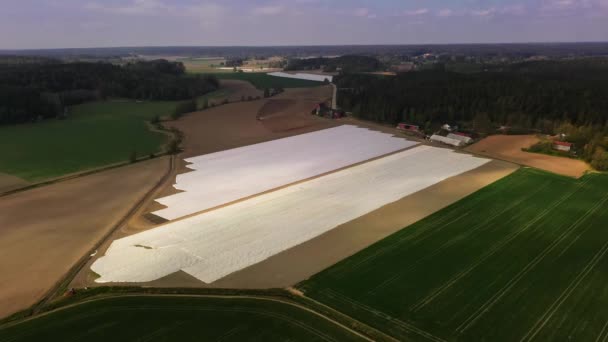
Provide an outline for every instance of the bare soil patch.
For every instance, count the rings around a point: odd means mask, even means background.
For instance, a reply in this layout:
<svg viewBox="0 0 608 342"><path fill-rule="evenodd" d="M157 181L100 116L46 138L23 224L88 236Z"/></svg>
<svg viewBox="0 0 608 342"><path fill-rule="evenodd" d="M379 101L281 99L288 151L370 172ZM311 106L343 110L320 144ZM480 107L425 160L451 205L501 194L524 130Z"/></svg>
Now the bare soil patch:
<svg viewBox="0 0 608 342"><path fill-rule="evenodd" d="M164 175L168 167L168 158L164 157L38 188L6 196L0 198L0 230L0 268L2 272L0 279L0 317L6 316L14 312L31 306L43 297L47 291L59 281L81 257L91 249Z"/></svg>
<svg viewBox="0 0 608 342"><path fill-rule="evenodd" d="M243 97L246 99L249 97L255 98L259 96L263 96L263 92L254 87L250 82L239 80L220 80L220 90L225 90L226 94L220 97L220 100L227 99L231 102L241 101ZM217 100L210 102L218 102Z"/></svg>
<svg viewBox="0 0 608 342"><path fill-rule="evenodd" d="M18 177L12 175L1 173L0 174L0 194L13 190L21 188L31 184L26 181Z"/></svg>
<svg viewBox="0 0 608 342"><path fill-rule="evenodd" d="M522 148L527 148L541 141L536 135L492 135L465 149L468 151L477 154L507 161L540 169L559 174L572 177L579 178L587 171L591 169L588 164L582 161L568 158L527 152L522 151Z"/></svg>

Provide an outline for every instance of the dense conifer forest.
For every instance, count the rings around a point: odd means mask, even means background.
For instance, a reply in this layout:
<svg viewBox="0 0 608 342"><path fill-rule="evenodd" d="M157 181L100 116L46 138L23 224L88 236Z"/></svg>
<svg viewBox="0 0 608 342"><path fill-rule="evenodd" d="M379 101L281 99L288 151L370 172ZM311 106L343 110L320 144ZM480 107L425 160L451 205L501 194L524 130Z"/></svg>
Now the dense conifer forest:
<svg viewBox="0 0 608 342"><path fill-rule="evenodd" d="M550 134L566 134L565 139L574 143L580 156L602 169L608 168L608 156L605 151L608 147L608 81L608 59L601 58L558 61L538 61L496 66L483 72L468 74L445 71L440 65L432 70L420 71L400 74L394 77L382 77L360 74L344 74L334 80L339 88L339 102L342 107L360 118L391 124L402 122L417 124L431 132L444 123L456 123L478 133L487 134L495 133L498 127L509 126L520 132L540 132Z"/></svg>

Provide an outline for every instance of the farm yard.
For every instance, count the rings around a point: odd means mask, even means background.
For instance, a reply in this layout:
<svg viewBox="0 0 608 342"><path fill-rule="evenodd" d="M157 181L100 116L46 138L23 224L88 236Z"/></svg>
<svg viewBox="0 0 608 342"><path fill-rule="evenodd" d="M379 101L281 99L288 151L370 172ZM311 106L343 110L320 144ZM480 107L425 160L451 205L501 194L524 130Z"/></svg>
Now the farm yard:
<svg viewBox="0 0 608 342"><path fill-rule="evenodd" d="M89 103L72 107L68 118L64 120L53 119L35 123L0 127L0 172L19 177L28 182L35 182L108 165L128 161L132 152L141 157L160 152L167 139L167 135L161 132L151 131L146 122L157 116L169 115L174 109L177 102L159 102L109 101Z"/></svg>
<svg viewBox="0 0 608 342"><path fill-rule="evenodd" d="M155 341L199 341L203 340L228 341L241 341L245 340L266 341L363 341L361 337L314 313L290 304L268 299L209 297L152 296L134 296L119 298L109 298L87 302L12 326L0 330L0 341L22 342L46 340L59 341L77 340L98 341L132 341L136 340Z"/></svg>
<svg viewBox="0 0 608 342"><path fill-rule="evenodd" d="M399 339L424 341L473 340L503 341L556 340L599 341L606 339L608 292L605 285L608 280L604 271L608 265L608 231L605 224L608 220L608 177L603 174L589 174L578 180L531 169L521 169L472 195L412 225L301 283L299 287L305 294Z"/></svg>
<svg viewBox="0 0 608 342"><path fill-rule="evenodd" d="M485 156L504 160L523 165L529 166L567 176L578 178L582 176L585 172L591 169L589 165L583 161L579 160L522 151L522 148L528 148L541 140L534 135L492 135L464 149L469 152Z"/></svg>
<svg viewBox="0 0 608 342"><path fill-rule="evenodd" d="M3 274L0 283L0 318L32 305L42 298L68 271L83 256L124 216L137 201L159 181L168 168L168 161L166 157L151 160L17 193L0 197L0 268Z"/></svg>

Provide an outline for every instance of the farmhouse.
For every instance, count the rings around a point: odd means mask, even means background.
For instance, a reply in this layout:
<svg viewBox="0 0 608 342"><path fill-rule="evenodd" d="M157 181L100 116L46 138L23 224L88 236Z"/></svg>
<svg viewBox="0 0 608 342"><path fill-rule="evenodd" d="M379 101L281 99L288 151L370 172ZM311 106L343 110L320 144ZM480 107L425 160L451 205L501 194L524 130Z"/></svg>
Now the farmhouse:
<svg viewBox="0 0 608 342"><path fill-rule="evenodd" d="M572 147L572 144L567 142L561 141L556 141L558 140L554 141L553 140L552 148L555 150L566 152L570 152Z"/></svg>
<svg viewBox="0 0 608 342"><path fill-rule="evenodd" d="M423 134L423 133L418 125L416 125L405 123L399 123L396 128L399 130L409 133L419 134Z"/></svg>

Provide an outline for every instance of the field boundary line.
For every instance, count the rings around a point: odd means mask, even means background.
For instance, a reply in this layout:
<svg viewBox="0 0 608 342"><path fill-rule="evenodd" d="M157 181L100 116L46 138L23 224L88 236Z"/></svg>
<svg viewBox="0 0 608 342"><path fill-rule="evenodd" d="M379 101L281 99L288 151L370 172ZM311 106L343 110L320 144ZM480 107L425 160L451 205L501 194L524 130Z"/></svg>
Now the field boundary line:
<svg viewBox="0 0 608 342"><path fill-rule="evenodd" d="M373 294L397 280L406 272L408 272L418 265L422 262L440 253L445 249L450 247L455 244L457 244L460 240L469 238L479 230L485 227L496 218L515 208L548 186L551 182L546 182L543 186L539 187L533 192L525 196L487 218L483 221L464 233L463 237L459 239L453 238L447 241L431 253L420 258L410 265L404 270L396 274L368 291L368 294ZM510 221L524 214L521 212L509 218Z"/></svg>
<svg viewBox="0 0 608 342"><path fill-rule="evenodd" d="M581 188L575 188L575 190L545 209L533 219L520 228L512 232L486 252L466 269L458 273L437 289L417 303L410 307L413 312L417 312L435 299L463 278L488 259L500 251L508 244L530 228L533 225L543 218L551 211L560 205L564 202Z"/></svg>
<svg viewBox="0 0 608 342"><path fill-rule="evenodd" d="M457 332L461 333L465 331L469 328L487 312L492 307L528 273L538 264L574 231L608 199L606 196L604 200L599 202L584 214L581 216L563 232L548 246L532 260L506 284L461 324L456 330ZM582 188L582 183L579 188Z"/></svg>
<svg viewBox="0 0 608 342"><path fill-rule="evenodd" d="M229 295L211 294L207 295L203 294L179 294L171 293L165 294L159 293L151 294L145 293L115 294L104 294L89 298L76 303L70 304L14 322L10 322L4 325L0 326L0 328L5 328L14 326L42 317L82 305L94 302L120 298L145 297L161 297L196 298L244 299L246 299L275 302L291 306L303 310L319 317L367 341L373 342L375 341L362 333L352 328L347 326L341 322L311 308L294 301L281 298L277 296L270 295L266 296L262 295ZM365 326L371 328L365 324L337 310L327 306L308 297L303 297L305 299L327 308L351 320L361 326ZM388 336L385 334L380 332L381 335Z"/></svg>
<svg viewBox="0 0 608 342"><path fill-rule="evenodd" d="M369 313L374 316L379 317L391 323L396 325L409 332L414 333L429 340L437 342L445 342L445 340L439 337L434 335L429 332L419 328L414 325L391 316L381 311L352 299L329 288L321 291L335 300L349 304L354 307Z"/></svg>

